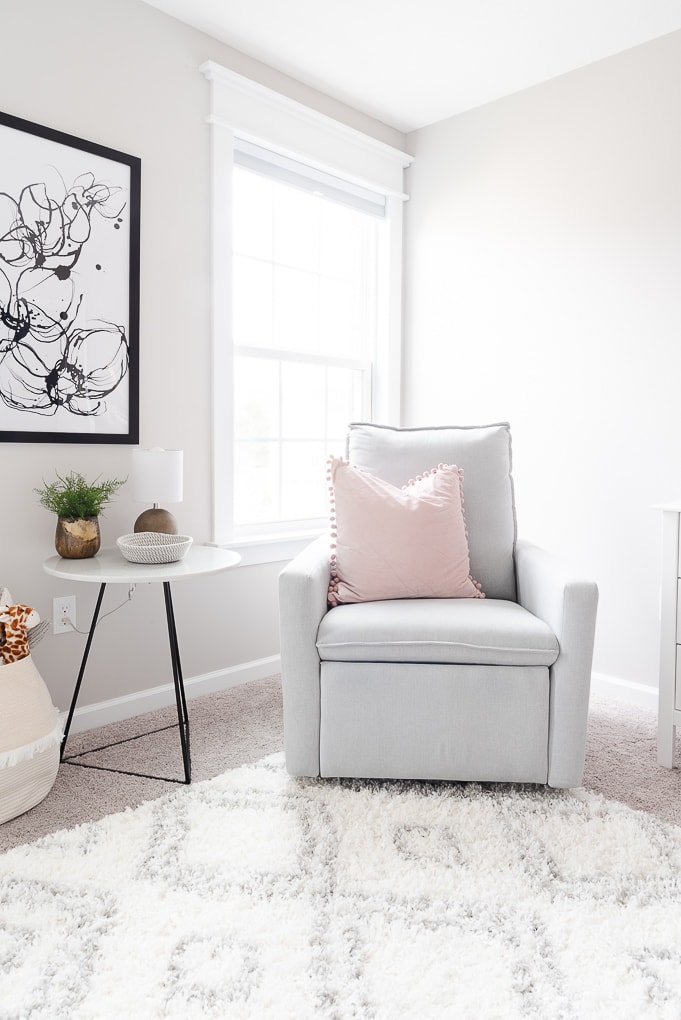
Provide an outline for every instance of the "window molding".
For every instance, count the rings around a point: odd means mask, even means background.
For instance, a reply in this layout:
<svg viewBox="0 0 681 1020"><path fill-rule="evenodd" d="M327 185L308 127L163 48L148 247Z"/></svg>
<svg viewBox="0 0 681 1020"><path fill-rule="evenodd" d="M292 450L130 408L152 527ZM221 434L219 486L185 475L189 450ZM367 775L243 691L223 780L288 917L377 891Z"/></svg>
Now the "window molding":
<svg viewBox="0 0 681 1020"><path fill-rule="evenodd" d="M206 61L199 69L211 84L211 103L208 121L212 126L224 128L242 138L278 151L291 158L304 160L333 175L339 172L361 185L377 188L405 201L408 197L403 190L403 170L413 162L413 157L399 150L212 61Z"/></svg>
<svg viewBox="0 0 681 1020"><path fill-rule="evenodd" d="M376 381L375 399L377 419L386 424L399 424L401 387L402 237L403 202L409 197L403 192L403 176L414 157L209 60L199 68L210 84L210 111L207 117L211 138L211 249L212 417L212 536L214 544L235 546L232 512L233 416L232 364L233 354L231 285L232 273L231 227L232 215L232 174L235 139L241 139L305 162L325 173L340 174L360 187L372 189L386 196L386 225L379 292L378 359L388 368ZM258 562L276 558L273 538L264 536ZM251 548L257 540L249 539Z"/></svg>

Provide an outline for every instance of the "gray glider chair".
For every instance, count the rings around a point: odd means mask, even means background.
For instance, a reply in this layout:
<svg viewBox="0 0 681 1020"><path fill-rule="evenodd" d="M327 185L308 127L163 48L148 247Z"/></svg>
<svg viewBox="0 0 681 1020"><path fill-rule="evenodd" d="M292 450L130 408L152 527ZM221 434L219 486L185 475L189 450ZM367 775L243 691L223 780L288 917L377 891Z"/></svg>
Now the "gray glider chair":
<svg viewBox="0 0 681 1020"><path fill-rule="evenodd" d="M330 537L318 538L284 568L280 576L280 621L286 767L292 775L310 776L536 783L562 788L580 786L582 779L597 601L597 585L574 575L562 561L531 543L517 540L512 476L510 427L505 423L479 427L396 428L360 423L349 426L346 455L350 463L399 487L430 466L453 463L462 469L471 576L481 583L486 598L412 598L329 606Z"/></svg>

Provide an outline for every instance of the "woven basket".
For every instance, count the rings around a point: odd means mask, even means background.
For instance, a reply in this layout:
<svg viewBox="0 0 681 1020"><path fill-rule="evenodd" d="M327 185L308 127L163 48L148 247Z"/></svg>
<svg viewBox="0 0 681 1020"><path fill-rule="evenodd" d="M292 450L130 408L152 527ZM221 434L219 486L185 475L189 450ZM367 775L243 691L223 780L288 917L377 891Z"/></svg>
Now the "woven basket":
<svg viewBox="0 0 681 1020"><path fill-rule="evenodd" d="M154 532L140 532L122 536L117 539L117 544L123 556L130 562L148 564L161 564L174 562L180 560L185 556L193 542L192 537L181 535L171 535Z"/></svg>

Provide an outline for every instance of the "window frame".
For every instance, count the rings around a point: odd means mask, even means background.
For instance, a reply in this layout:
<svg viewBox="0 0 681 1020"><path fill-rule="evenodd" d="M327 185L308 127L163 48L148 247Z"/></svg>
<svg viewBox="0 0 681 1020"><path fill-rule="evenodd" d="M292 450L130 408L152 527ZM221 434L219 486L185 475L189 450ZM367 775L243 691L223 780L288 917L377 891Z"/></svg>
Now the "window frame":
<svg viewBox="0 0 681 1020"><path fill-rule="evenodd" d="M210 84L211 196L212 502L212 544L239 550L243 564L289 560L322 531L291 532L284 524L257 534L236 535L233 520L233 360L235 351L232 333L232 178L235 138L250 142L382 193L387 203L379 258L377 347L372 382L372 420L387 424L400 425L401 369L401 292L403 204L407 197L403 191L403 174L413 157L224 67L210 60L199 68Z"/></svg>

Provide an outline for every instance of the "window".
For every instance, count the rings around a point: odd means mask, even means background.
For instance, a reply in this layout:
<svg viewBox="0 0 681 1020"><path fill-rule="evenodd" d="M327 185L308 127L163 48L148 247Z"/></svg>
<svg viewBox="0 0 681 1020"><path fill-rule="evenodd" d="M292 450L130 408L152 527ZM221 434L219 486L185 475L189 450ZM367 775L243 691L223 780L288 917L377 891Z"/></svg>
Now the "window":
<svg viewBox="0 0 681 1020"><path fill-rule="evenodd" d="M234 357L234 529L262 530L262 526L319 527L328 510L324 463L330 453L342 454L348 421L372 419L372 371L376 348L378 240L386 206L382 196L344 185L301 164L277 159L275 154L237 142L232 192L233 202L232 316Z"/></svg>
<svg viewBox="0 0 681 1020"><path fill-rule="evenodd" d="M400 284L402 202L402 173L410 157L210 62L201 69L211 82L213 174L213 406L214 542L239 548L245 562L287 558L327 524L325 462L329 453L343 453L347 423L357 419L399 424Z"/></svg>

